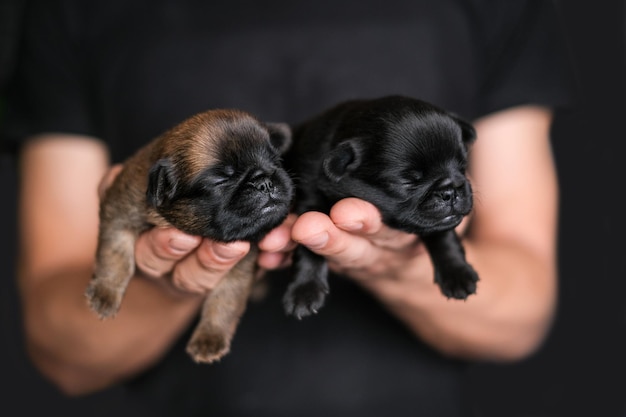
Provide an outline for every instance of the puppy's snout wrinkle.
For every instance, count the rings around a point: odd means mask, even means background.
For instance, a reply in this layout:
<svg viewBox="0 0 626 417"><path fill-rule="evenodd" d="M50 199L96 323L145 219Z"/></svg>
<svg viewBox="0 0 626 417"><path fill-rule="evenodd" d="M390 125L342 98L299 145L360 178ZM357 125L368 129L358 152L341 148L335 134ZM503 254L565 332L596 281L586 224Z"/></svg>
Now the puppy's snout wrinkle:
<svg viewBox="0 0 626 417"><path fill-rule="evenodd" d="M438 188L442 190L451 189L455 190L460 189L465 185L465 178L460 175L453 175L441 180L438 185Z"/></svg>

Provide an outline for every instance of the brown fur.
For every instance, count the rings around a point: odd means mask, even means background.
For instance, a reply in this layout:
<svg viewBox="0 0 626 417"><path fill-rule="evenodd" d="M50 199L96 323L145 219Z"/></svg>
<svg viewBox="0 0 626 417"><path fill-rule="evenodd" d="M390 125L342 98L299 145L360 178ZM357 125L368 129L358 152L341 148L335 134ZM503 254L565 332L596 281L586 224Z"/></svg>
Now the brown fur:
<svg viewBox="0 0 626 417"><path fill-rule="evenodd" d="M263 124L249 114L236 110L211 110L191 117L146 145L125 162L123 169L107 191L101 203L99 237L94 275L86 290L89 306L103 319L114 317L120 308L125 291L135 271L134 252L135 241L140 234L154 226L174 226L188 233L205 236L220 241L241 240L257 240L283 220L288 211L292 185L282 167L271 165L268 157L263 156L266 148L277 153L285 150L290 140L290 132L281 124ZM196 362L209 363L218 360L229 352L231 340L247 302L256 271L257 248L252 244L252 249L210 293L205 300L199 321L187 346L187 351ZM238 213L231 216L235 220L248 220L265 226L251 235L243 222L240 230L224 235L207 228L209 212L204 208L211 205L211 199L222 199L211 194L217 187L203 195L195 189L191 198L187 196L192 185L212 177L207 169L226 163L223 149L230 150L233 156L246 151L248 156L234 157L233 164L241 159L253 161L236 174L237 183L251 184L241 192L235 192L232 205L215 211L237 210L239 202L248 204L260 195L265 196L276 191L281 197L267 197L273 216L268 218L250 212L250 220ZM165 177L152 173L155 165L164 160L168 162L168 179L175 183L162 185L159 181ZM159 194L152 205L147 195L151 187ZM261 180L256 179L259 171L268 168ZM281 142L279 148L272 141L278 136ZM249 151L258 146L263 152ZM255 178L249 171L257 173Z"/></svg>

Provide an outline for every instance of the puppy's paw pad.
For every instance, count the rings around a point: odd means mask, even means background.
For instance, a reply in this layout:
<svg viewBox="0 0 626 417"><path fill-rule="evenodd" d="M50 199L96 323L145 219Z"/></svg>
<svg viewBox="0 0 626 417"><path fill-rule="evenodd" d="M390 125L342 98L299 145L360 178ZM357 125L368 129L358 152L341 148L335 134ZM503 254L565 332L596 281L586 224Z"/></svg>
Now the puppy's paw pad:
<svg viewBox="0 0 626 417"><path fill-rule="evenodd" d="M96 281L92 281L88 286L85 293L89 307L98 314L101 319L104 319L114 317L117 313L120 307L122 299L122 295L121 292L101 284Z"/></svg>
<svg viewBox="0 0 626 417"><path fill-rule="evenodd" d="M467 267L446 271L436 275L436 281L439 285L443 294L449 298L464 300L471 295L476 293L477 283L479 279L478 274L468 264Z"/></svg>
<svg viewBox="0 0 626 417"><path fill-rule="evenodd" d="M324 284L317 281L310 281L303 284L296 285L292 285L288 288L283 300L286 313L299 319L316 313L324 304L325 298L329 291L328 287Z"/></svg>
<svg viewBox="0 0 626 417"><path fill-rule="evenodd" d="M186 350L195 362L200 363L211 363L219 360L230 351L230 342L223 335L206 333L208 334L201 333L194 335L187 345Z"/></svg>

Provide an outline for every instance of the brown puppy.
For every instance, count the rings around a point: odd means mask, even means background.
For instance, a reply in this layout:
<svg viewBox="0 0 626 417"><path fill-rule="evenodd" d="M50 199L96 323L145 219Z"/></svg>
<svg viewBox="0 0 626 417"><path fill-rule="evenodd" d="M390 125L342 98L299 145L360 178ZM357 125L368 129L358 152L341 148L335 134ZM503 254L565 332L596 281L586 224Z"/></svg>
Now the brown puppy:
<svg viewBox="0 0 626 417"><path fill-rule="evenodd" d="M173 226L186 233L224 242L243 240L256 242L285 219L288 213L293 193L293 183L280 163L280 156L292 142L288 125L277 123L262 123L250 114L236 110L215 109L192 116L146 145L124 163L124 167L101 201L99 237L94 275L85 292L89 305L102 319L113 317L119 309L126 289L135 271L134 248L137 236L151 227ZM209 363L218 360L227 353L240 317L244 312L254 278L257 249L253 244L252 249L211 292L205 300L199 321L187 346L187 351L196 362Z"/></svg>

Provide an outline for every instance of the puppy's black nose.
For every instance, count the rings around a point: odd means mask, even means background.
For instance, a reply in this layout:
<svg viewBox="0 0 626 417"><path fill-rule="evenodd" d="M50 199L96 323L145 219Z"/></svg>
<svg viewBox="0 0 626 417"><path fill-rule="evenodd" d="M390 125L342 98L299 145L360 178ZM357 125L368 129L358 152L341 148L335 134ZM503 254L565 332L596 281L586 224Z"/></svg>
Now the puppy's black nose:
<svg viewBox="0 0 626 417"><path fill-rule="evenodd" d="M266 178L261 180L254 183L255 188L259 191L264 193L268 193L272 192L273 188L274 188L273 183L270 178Z"/></svg>
<svg viewBox="0 0 626 417"><path fill-rule="evenodd" d="M254 188L263 193L271 193L274 189L274 185L271 178L271 174L265 172L261 170L256 170L253 174L250 180L250 183Z"/></svg>
<svg viewBox="0 0 626 417"><path fill-rule="evenodd" d="M438 192L439 197L445 202L454 203L454 201L458 198L458 194L456 189L450 188L448 189L442 190Z"/></svg>

